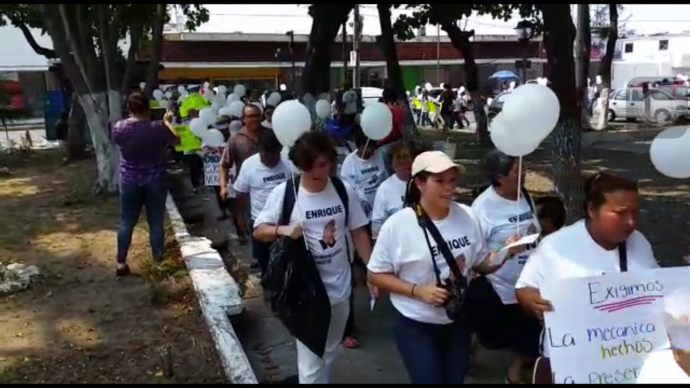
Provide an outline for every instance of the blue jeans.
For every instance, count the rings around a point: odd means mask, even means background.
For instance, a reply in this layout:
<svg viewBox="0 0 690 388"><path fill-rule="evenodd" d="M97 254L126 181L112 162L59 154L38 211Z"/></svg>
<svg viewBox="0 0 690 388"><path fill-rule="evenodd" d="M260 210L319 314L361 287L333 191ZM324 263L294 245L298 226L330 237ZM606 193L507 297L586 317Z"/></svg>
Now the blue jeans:
<svg viewBox="0 0 690 388"><path fill-rule="evenodd" d="M401 315L400 314L394 328L394 333L398 349L412 384L463 384L470 365L470 332L458 323L443 325L424 323L412 320Z"/></svg>
<svg viewBox="0 0 690 388"><path fill-rule="evenodd" d="M157 261L163 259L164 249L164 224L167 194L167 181L165 176L141 184L121 182L120 187L120 222L117 240L117 264L125 264L134 228L138 221L142 206L146 211L146 217L149 228L149 236L153 259Z"/></svg>

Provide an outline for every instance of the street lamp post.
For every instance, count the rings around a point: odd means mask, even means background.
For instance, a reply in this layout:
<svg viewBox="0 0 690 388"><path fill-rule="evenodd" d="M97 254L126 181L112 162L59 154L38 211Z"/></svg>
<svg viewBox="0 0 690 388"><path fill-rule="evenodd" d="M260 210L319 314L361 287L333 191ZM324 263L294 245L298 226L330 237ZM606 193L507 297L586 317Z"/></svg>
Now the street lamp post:
<svg viewBox="0 0 690 388"><path fill-rule="evenodd" d="M289 52L291 63L291 89L294 94L296 83L296 68L294 54L294 32L295 31L291 30L285 33L290 37L289 46Z"/></svg>
<svg viewBox="0 0 690 388"><path fill-rule="evenodd" d="M514 29L518 37L518 40L522 49L522 53L521 74L523 84L527 82L527 72L526 72L528 65L527 56L527 52L531 36L533 32L532 25L529 21L525 20L521 20L517 25L515 29Z"/></svg>

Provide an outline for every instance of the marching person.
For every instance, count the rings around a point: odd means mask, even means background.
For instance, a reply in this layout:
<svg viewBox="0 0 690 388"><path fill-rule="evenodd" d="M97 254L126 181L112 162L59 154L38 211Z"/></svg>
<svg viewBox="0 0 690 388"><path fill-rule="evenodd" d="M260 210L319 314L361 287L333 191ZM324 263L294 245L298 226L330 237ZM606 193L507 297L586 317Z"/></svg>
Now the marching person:
<svg viewBox="0 0 690 388"><path fill-rule="evenodd" d="M390 217L381 229L368 265L370 284L390 293L391 302L399 314L394 330L395 340L412 384L462 384L469 369L470 349L470 333L463 323L465 315L475 312L462 310L462 298L472 272L487 274L500 269L501 263L493 263L494 256L487 247L478 222L469 207L453 201L457 172L464 172L464 168L456 164L442 151L423 152L415 158L411 170L411 178L406 199L407 206Z"/></svg>
<svg viewBox="0 0 690 388"><path fill-rule="evenodd" d="M325 352L322 358L313 353L308 347L297 340L298 371L300 384L324 384L330 382L330 370L342 340L350 309L349 299L352 292L350 267L348 251L354 248L365 263L369 261L371 250L371 240L366 227L368 222L355 191L349 184L331 176L333 162L336 155L330 138L323 131L310 131L303 134L289 150L290 160L301 172L294 205L289 225L279 225L286 186L285 182L276 186L266 200L264 207L255 220L254 238L266 242L275 241L280 235L296 239L304 236L317 267L322 281L331 303L331 319L325 346ZM348 246L346 234L351 234L354 247Z"/></svg>
<svg viewBox="0 0 690 388"><path fill-rule="evenodd" d="M490 349L507 347L513 351L514 359L506 377L507 383L514 384L522 382L523 371L539 357L539 338L541 331L541 324L531 315L526 313L518 306L515 294L515 284L535 244L530 244L516 248L516 253L508 258L502 268L485 278L477 279L476 282L489 282L482 290L482 317L476 329L480 343ZM535 235L541 232L540 224L535 211L535 204L522 184L518 186L519 182L524 183L524 170L520 176L519 159L505 154L498 150L492 150L486 157L483 164L484 171L491 184L473 202L472 209L480 225L485 242L491 249L500 250L507 239L518 232L521 236Z"/></svg>
<svg viewBox="0 0 690 388"><path fill-rule="evenodd" d="M276 186L290 178L293 171L292 164L285 156L281 154L282 146L272 131L264 131L259 139L258 147L259 152L251 156L244 161L242 169L233 186L236 191L235 211L238 221L238 228L242 230L248 230L254 226L253 220L257 219L265 204L266 199ZM270 255L270 243L259 241L252 236L252 256L259 263L262 278L266 271ZM248 223L244 213L249 201L251 219Z"/></svg>
<svg viewBox="0 0 690 388"><path fill-rule="evenodd" d="M392 147L390 156L392 161L391 163L394 174L382 182L376 193L372 214L372 238L376 239L382 226L387 219L402 208L404 203L407 186L411 175L411 166L415 153L414 149L410 145L400 142Z"/></svg>
<svg viewBox="0 0 690 388"><path fill-rule="evenodd" d="M541 297L540 291L546 281L553 282L559 279L598 276L608 273L625 272L636 272L659 268L650 244L643 234L636 230L636 222L639 206L638 188L636 182L607 173L597 173L586 180L584 187L584 219L563 228L544 238L531 255L516 283L516 297L521 306L539 319L543 319L543 313L552 310L550 302ZM535 371L535 381L553 382L550 367L544 368L539 366L548 365L549 349L548 341L544 341L541 358Z"/></svg>

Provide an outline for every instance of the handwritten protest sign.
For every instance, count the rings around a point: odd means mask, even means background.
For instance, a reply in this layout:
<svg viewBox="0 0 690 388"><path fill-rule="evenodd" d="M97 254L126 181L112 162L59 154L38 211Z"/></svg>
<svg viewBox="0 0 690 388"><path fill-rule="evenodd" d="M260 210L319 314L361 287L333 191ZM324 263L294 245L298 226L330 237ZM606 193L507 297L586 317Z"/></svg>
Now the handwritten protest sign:
<svg viewBox="0 0 690 388"><path fill-rule="evenodd" d="M545 314L544 346L549 347L554 384L614 384L660 382L664 375L676 373L681 369L673 361L673 357L668 357L670 346L664 318L664 296L688 284L690 277L690 268L680 268L676 267L631 273L619 273L587 278L560 279L545 286L541 294L552 303L555 311ZM661 359L672 361L662 363L664 368L658 369L658 362L647 362Z"/></svg>
<svg viewBox="0 0 690 388"><path fill-rule="evenodd" d="M175 150L179 152L184 151L190 151L199 150L201 147L201 140L194 135L191 131L189 125L175 125L174 127L180 139L180 143L176 146L175 145Z"/></svg>
<svg viewBox="0 0 690 388"><path fill-rule="evenodd" d="M223 152L223 147L214 148L208 147L204 147L202 151L202 158L204 166L204 177L206 186L220 186L220 164L221 156Z"/></svg>

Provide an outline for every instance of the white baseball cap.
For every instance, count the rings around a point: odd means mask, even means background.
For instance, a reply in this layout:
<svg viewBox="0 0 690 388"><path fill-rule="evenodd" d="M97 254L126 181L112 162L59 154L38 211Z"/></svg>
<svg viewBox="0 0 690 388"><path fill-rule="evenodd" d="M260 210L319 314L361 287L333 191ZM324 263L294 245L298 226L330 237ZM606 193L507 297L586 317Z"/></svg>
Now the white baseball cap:
<svg viewBox="0 0 690 388"><path fill-rule="evenodd" d="M427 172L433 174L441 173L450 169L455 168L458 172L462 173L466 172L463 166L456 163L442 151L428 151L420 154L414 159L411 170L412 176L414 176L421 172Z"/></svg>

